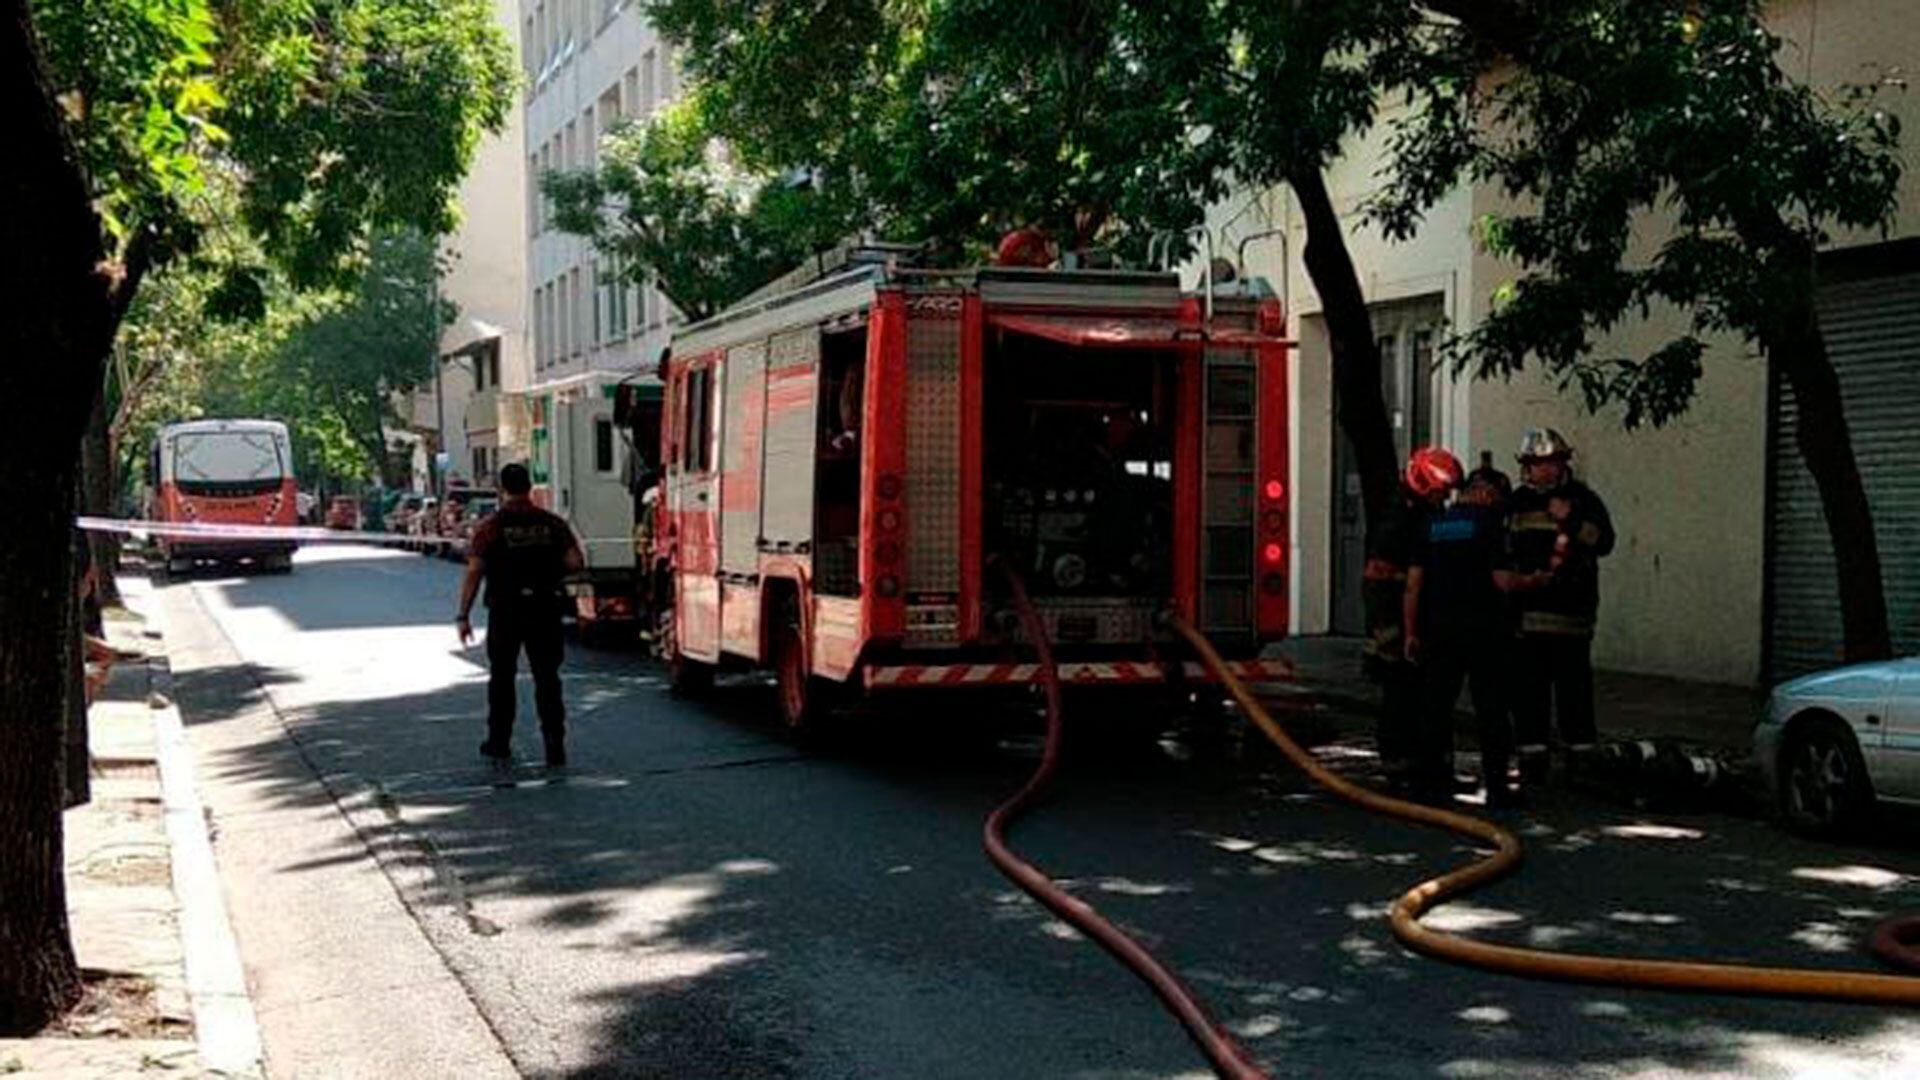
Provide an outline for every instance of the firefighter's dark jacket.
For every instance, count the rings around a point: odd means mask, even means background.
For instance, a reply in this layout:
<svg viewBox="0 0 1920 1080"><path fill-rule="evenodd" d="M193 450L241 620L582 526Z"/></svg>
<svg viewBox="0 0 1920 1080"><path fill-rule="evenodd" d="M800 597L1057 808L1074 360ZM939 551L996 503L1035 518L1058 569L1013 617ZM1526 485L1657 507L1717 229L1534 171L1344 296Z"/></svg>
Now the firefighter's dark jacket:
<svg viewBox="0 0 1920 1080"><path fill-rule="evenodd" d="M1395 665L1404 663L1402 636L1403 598L1414 549L1426 527L1429 511L1404 493L1396 493L1378 527L1369 531L1362 591L1368 634L1363 654L1368 665Z"/></svg>
<svg viewBox="0 0 1920 1080"><path fill-rule="evenodd" d="M1509 522L1515 571L1523 574L1552 571L1552 581L1547 587L1518 594L1521 634L1592 634L1599 603L1599 559L1613 551L1616 536L1607 508L1596 493L1571 477L1556 488L1545 491L1522 485L1513 493ZM1554 521L1549 504L1558 497L1571 503L1571 512L1564 523ZM1563 532L1567 536L1557 567L1555 556Z"/></svg>

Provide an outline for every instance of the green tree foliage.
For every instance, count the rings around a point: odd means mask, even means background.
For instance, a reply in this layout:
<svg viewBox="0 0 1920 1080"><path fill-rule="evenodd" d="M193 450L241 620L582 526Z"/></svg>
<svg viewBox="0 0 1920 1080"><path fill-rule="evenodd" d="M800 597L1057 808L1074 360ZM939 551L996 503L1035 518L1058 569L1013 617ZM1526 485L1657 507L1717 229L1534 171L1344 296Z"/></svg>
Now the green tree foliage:
<svg viewBox="0 0 1920 1080"><path fill-rule="evenodd" d="M1191 131L1202 58L1180 12L1163 6L1101 3L1019 4L988 0L942 3L884 3L850 0L803 6L767 0L742 5L668 0L649 9L662 31L684 44L691 92L681 105L606 141L598 173L550 176L545 187L560 207L560 224L623 256L636 279L655 275L684 311L701 314L742 295L808 253L857 231L928 243L951 258L975 258L1010 228L1037 224L1071 248L1111 246L1142 254L1155 230L1192 228L1224 186L1219 152Z"/></svg>
<svg viewBox="0 0 1920 1080"><path fill-rule="evenodd" d="M681 314L697 320L709 316L843 235L855 224L845 203L801 177L781 178L742 170L722 143L709 133L696 103L686 103L664 111L646 124L629 125L602 142L599 170L554 174L545 182L560 228L593 237L598 250L615 256L639 283L653 279Z"/></svg>
<svg viewBox="0 0 1920 1080"><path fill-rule="evenodd" d="M373 242L368 264L353 288L333 298L326 308L293 328L268 354L268 368L231 407L286 419L308 445L303 451L310 475L321 470L335 477L387 476L386 428L401 421L395 410L395 397L432 378L440 335L454 316L453 306L436 295L437 266L434 242L414 232L380 234Z"/></svg>
<svg viewBox="0 0 1920 1080"><path fill-rule="evenodd" d="M1758 345L1796 398L1800 453L1819 490L1833 545L1847 656L1858 660L1888 655L1891 648L1875 531L1814 300L1819 280L1818 252L1838 230L1885 231L1896 210L1901 169L1898 120L1878 100L1893 80L1839 87L1828 95L1792 79L1782 67L1783 41L1768 29L1760 0L1697 0L1686 5L1589 0L1580 4L1527 3L1496 22L1474 14L1457 33L1496 45L1501 61L1463 69L1477 77L1433 82L1435 102L1395 132L1395 179L1376 211L1391 233L1405 235L1421 211L1463 175L1491 183L1510 197L1511 209L1481 222L1481 242L1516 266L1516 279L1498 290L1493 312L1452 345L1460 365L1483 376L1505 376L1534 363L1594 409L1616 404L1627 427L1664 424L1692 405L1710 341L1733 336ZM1644 352L1624 355L1600 346L1605 337L1658 311L1679 313L1681 332ZM1642 237L1657 241L1649 252L1634 247Z"/></svg>
<svg viewBox="0 0 1920 1080"><path fill-rule="evenodd" d="M33 19L99 212L134 283L151 267L196 250L207 221L195 208L211 162L231 163L243 181L236 192L244 226L260 239L264 254L301 284L336 283L353 272L358 247L372 228L408 228L438 236L454 224L450 198L482 134L501 125L512 100L513 58L485 0L32 0ZM233 275L255 277L254 267L238 266Z"/></svg>
<svg viewBox="0 0 1920 1080"><path fill-rule="evenodd" d="M1498 80L1456 83L1445 109L1432 110L1397 131L1397 164L1404 180L1378 208L1389 228L1403 235L1418 211L1463 170L1498 185L1514 200L1514 208L1481 222L1481 243L1519 268L1492 313L1458 344L1460 357L1483 375L1504 375L1537 361L1595 409L1617 402L1628 427L1663 424L1690 407L1709 338L1729 332L1758 342L1783 308L1776 268L1782 260L1802 262L1839 227L1880 231L1893 219L1900 173L1897 119L1878 105L1877 86L1845 87L1833 101L1788 78L1779 63L1782 40L1767 30L1758 2L1737 0L1678 6L1613 0L1581 4L1578 19L1543 4L1526 65ZM1664 305L1685 313L1684 331L1643 356L1610 355L1595 348L1599 337ZM1637 229L1666 233L1658 248L1643 257L1629 249Z"/></svg>
<svg viewBox="0 0 1920 1080"><path fill-rule="evenodd" d="M432 378L439 334L452 319L452 305L435 295L436 259L433 245L419 234L403 232L374 237L367 264L349 290L298 290L282 278L269 278L259 318L227 321L207 315L220 281L215 272L194 273L183 265L156 276L131 310L119 345L116 366L151 375L137 403L127 413L119 451L123 466L138 461L160 425L208 416L273 418L289 424L301 483L331 490L380 476L387 463L385 430L402 422L394 409L398 396Z"/></svg>
<svg viewBox="0 0 1920 1080"><path fill-rule="evenodd" d="M1379 384L1379 358L1360 282L1320 171L1348 136L1371 125L1382 93L1420 88L1404 79L1435 29L1428 5L1401 0L1224 0L1203 4L1148 3L1143 0L835 0L798 6L773 0L656 0L648 11L663 31L680 44L710 132L763 174L802 168L845 197L869 227L895 238L933 242L955 256L973 256L1011 227L1038 224L1069 250L1104 246L1137 263L1159 231L1185 237L1235 184L1293 184L1308 212L1306 262L1327 313L1344 430L1358 451L1371 520L1391 498L1398 470ZM1172 245L1176 257L1193 251L1184 238Z"/></svg>
<svg viewBox="0 0 1920 1080"><path fill-rule="evenodd" d="M219 225L244 229L258 240L265 265L202 266L220 275L207 295L217 312L262 311L270 266L300 284L346 285L364 261L370 236L393 228L436 237L451 221L449 203L480 135L504 121L513 83L512 57L487 0L0 0L0 115L7 115L10 157L0 176L0 220L15 269L7 299L22 309L0 322L5 354L35 360L0 368L0 397L36 404L22 418L21 438L52 453L28 456L0 482L0 496L23 509L16 527L0 535L0 668L0 831L19 855L0 870L0 1033L30 1032L74 1001L81 988L67 930L61 881L61 726L50 721L85 717L68 676L76 666L71 521L83 433L96 463L109 429L98 408L115 337L149 271L194 257L209 222L193 213L213 168L230 168L243 214ZM89 498L98 498L102 466L90 471Z"/></svg>

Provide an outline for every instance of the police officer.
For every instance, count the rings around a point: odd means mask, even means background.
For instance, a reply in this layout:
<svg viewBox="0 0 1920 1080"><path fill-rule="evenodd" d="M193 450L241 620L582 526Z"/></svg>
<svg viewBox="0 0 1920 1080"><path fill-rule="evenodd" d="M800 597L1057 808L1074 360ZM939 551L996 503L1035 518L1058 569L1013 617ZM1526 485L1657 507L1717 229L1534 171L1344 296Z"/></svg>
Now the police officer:
<svg viewBox="0 0 1920 1080"><path fill-rule="evenodd" d="M524 647L535 686L535 698L548 766L566 764L564 709L559 671L563 650L561 580L584 564L578 543L566 521L531 504L531 478L525 466L514 462L500 469L499 484L505 498L499 509L475 528L461 592L457 627L463 644L471 642L470 610L482 578L486 581L489 618L487 649L489 664L487 739L480 746L481 755L500 764L511 760L511 737L517 702L515 685L518 656Z"/></svg>
<svg viewBox="0 0 1920 1080"><path fill-rule="evenodd" d="M1369 530L1362 593L1369 635L1363 647L1363 671L1382 688L1381 713L1376 731L1376 747L1388 782L1397 787L1413 782L1417 749L1415 738L1422 716L1420 670L1407 658L1402 635L1404 600L1408 569L1426 526L1427 517L1444 507L1452 485L1444 470L1435 472L1417 454L1405 470L1401 486L1377 529Z"/></svg>
<svg viewBox="0 0 1920 1080"><path fill-rule="evenodd" d="M1548 769L1549 719L1557 713L1561 737L1573 759L1591 750L1596 738L1591 649L1599 596L1598 560L1613 551L1616 536L1605 504L1592 490L1573 478L1570 465L1574 450L1564 436L1550 428L1531 428L1523 435L1518 454L1522 484L1513 494L1509 524L1515 567L1520 573L1549 575L1544 586L1519 597L1514 707L1522 772L1530 781L1544 778Z"/></svg>
<svg viewBox="0 0 1920 1080"><path fill-rule="evenodd" d="M1507 782L1512 743L1505 684L1512 630L1505 593L1525 586L1511 571L1508 540L1491 481L1484 478L1464 496L1431 516L1413 553L1404 600L1404 632L1407 657L1421 666L1424 712L1419 728L1418 795L1439 801L1452 796L1452 714L1463 684L1469 689L1475 713L1487 805L1510 806L1516 796ZM1461 465L1451 453L1436 447L1416 451L1408 468L1429 474L1429 483L1449 492L1463 483Z"/></svg>

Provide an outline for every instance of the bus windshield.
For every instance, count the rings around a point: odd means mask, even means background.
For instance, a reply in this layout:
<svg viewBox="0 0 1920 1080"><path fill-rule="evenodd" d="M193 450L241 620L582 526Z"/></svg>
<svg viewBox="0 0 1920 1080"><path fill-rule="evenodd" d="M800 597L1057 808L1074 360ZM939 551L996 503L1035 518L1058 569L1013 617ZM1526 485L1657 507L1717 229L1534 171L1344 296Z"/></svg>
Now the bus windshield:
<svg viewBox="0 0 1920 1080"><path fill-rule="evenodd" d="M268 431L239 431L232 432L183 433L175 436L173 447L175 480L184 483L215 483L224 484L271 480L276 481L287 474L275 433Z"/></svg>

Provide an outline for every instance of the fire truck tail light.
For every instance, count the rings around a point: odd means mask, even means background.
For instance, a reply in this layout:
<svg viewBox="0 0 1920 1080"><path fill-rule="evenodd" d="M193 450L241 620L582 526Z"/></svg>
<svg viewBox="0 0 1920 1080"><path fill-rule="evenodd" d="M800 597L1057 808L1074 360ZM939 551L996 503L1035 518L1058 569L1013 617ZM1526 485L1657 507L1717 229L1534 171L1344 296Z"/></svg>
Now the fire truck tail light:
<svg viewBox="0 0 1920 1080"><path fill-rule="evenodd" d="M882 499L891 500L899 498L902 492L903 486L901 478L892 474L884 474L878 478L876 489L878 494Z"/></svg>
<svg viewBox="0 0 1920 1080"><path fill-rule="evenodd" d="M882 510L878 517L879 526L883 531L894 532L898 530L901 522L899 513L892 509Z"/></svg>
<svg viewBox="0 0 1920 1080"><path fill-rule="evenodd" d="M1278 565L1282 560L1284 552L1282 546L1276 542L1270 542L1265 545L1262 552L1263 560L1270 565Z"/></svg>
<svg viewBox="0 0 1920 1080"><path fill-rule="evenodd" d="M889 540L876 545L875 554L878 561L884 564L891 565L899 563L901 552L899 544Z"/></svg>
<svg viewBox="0 0 1920 1080"><path fill-rule="evenodd" d="M1262 577L1262 589L1269 594L1278 594L1284 592L1286 587L1286 581L1285 576L1277 572L1270 572Z"/></svg>
<svg viewBox="0 0 1920 1080"><path fill-rule="evenodd" d="M1264 494L1266 499L1270 501L1278 501L1283 498L1285 491L1284 484L1278 479L1269 479L1264 486Z"/></svg>
<svg viewBox="0 0 1920 1080"><path fill-rule="evenodd" d="M1260 333L1273 337L1283 336L1285 332L1285 313L1278 299L1268 299L1261 303L1257 312L1257 327Z"/></svg>
<svg viewBox="0 0 1920 1080"><path fill-rule="evenodd" d="M900 589L900 584L898 579L890 574L880 578L876 584L876 591L880 597L890 599L899 595Z"/></svg>
<svg viewBox="0 0 1920 1080"><path fill-rule="evenodd" d="M1264 532L1270 535L1277 535L1285 531L1286 523L1285 515L1277 510L1268 510L1262 516L1262 525Z"/></svg>

